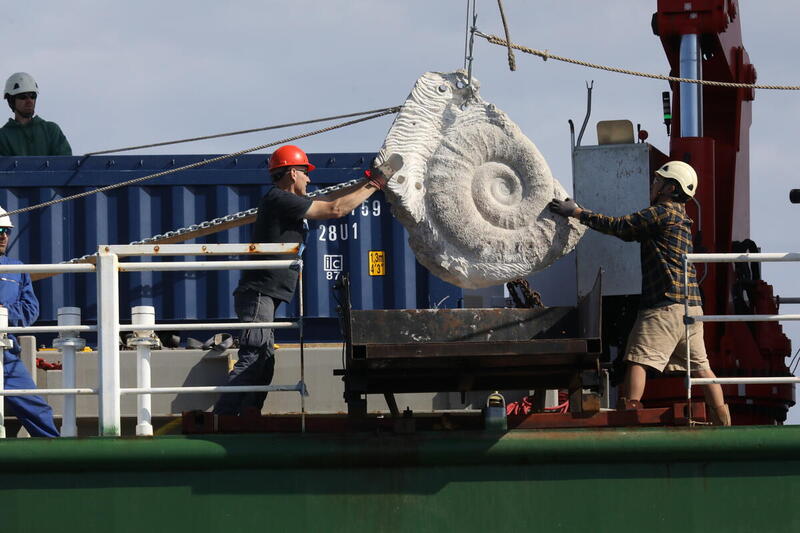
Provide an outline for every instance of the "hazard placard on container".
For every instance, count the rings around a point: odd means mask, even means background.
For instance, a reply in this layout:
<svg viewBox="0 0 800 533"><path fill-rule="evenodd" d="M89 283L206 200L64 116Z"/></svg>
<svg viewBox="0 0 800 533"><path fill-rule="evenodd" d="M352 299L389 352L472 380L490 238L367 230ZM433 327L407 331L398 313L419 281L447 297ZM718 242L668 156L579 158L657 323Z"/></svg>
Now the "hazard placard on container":
<svg viewBox="0 0 800 533"><path fill-rule="evenodd" d="M384 251L369 251L369 276L386 276L386 260Z"/></svg>

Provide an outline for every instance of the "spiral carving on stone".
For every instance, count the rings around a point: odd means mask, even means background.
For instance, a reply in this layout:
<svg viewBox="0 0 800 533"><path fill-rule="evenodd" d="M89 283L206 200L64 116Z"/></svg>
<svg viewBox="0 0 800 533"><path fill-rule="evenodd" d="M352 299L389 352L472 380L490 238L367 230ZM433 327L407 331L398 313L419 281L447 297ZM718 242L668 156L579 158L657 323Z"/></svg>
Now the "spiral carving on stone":
<svg viewBox="0 0 800 533"><path fill-rule="evenodd" d="M473 78L473 91L466 87L466 72L458 71L451 73L426 73L417 82L391 128L377 160L380 165L387 154L399 153L405 163L389 184L387 194L395 215L409 232L409 243L419 262L440 278L464 288L486 287L528 275L549 265L574 248L585 228L573 219L568 221L549 212L545 206L553 197L566 198L565 190L553 177L545 160L536 147L503 112L480 98L478 81Z"/></svg>

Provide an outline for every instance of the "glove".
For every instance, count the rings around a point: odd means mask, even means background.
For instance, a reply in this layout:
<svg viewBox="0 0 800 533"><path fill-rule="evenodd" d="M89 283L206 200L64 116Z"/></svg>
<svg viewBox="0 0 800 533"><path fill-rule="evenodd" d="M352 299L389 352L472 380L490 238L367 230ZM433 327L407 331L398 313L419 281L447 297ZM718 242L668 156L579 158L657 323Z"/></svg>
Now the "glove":
<svg viewBox="0 0 800 533"><path fill-rule="evenodd" d="M369 169L364 171L364 177L367 178L372 185L381 190L385 189L387 182L387 180L383 173L376 169Z"/></svg>
<svg viewBox="0 0 800 533"><path fill-rule="evenodd" d="M575 201L569 198L563 200L559 200L554 198L548 205L549 210L552 212L560 215L566 217L572 216L578 208L578 206Z"/></svg>
<svg viewBox="0 0 800 533"><path fill-rule="evenodd" d="M385 188L388 182L397 171L401 169L404 163L402 156L396 153L393 153L380 165L364 171L364 175L372 185L381 190Z"/></svg>

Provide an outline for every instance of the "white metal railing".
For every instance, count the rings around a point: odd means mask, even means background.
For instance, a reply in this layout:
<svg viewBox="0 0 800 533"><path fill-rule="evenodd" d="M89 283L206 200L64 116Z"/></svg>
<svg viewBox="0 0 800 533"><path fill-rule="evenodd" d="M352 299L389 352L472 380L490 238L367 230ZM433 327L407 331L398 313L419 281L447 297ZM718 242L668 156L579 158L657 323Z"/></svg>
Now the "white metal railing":
<svg viewBox="0 0 800 533"><path fill-rule="evenodd" d="M690 407L688 418L691 425L691 414L692 386L699 385L718 384L722 385L731 384L785 384L800 383L800 377L790 376L760 377L736 377L692 378L691 373L689 336L690 325L695 322L748 322L791 321L800 320L800 314L754 315L713 315L689 316L689 305L688 282L689 264L698 263L772 262L800 262L800 252L787 253L695 253L683 255L684 293L684 317L687 371L686 376L687 400ZM780 300L785 303L800 303L800 298L789 298Z"/></svg>
<svg viewBox="0 0 800 533"><path fill-rule="evenodd" d="M0 397L11 396L53 394L64 395L64 408L61 432L63 436L76 436L76 395L97 395L99 399L99 432L101 436L121 436L121 395L137 395L137 435L152 435L151 412L151 394L293 391L301 393L301 429L305 431L305 398L307 394L304 371L303 300L302 262L298 244L222 244L100 245L95 263L73 264L0 265L0 272L72 273L76 272L97 273L98 322L96 326L81 325L80 309L75 307L59 308L57 326L8 327L8 310L0 306L0 348L11 346L7 333L58 332L53 346L62 352L63 388L5 390L2 373L0 373ZM119 272L241 270L283 269L297 266L301 273L298 284L299 318L296 322L218 323L183 324L156 324L154 307L140 306L132 308L132 325L119 324ZM300 381L293 385L161 387L151 387L150 350L158 344L154 331L162 331L239 329L245 328L299 329L300 359ZM98 332L98 388L76 388L75 355L86 343L80 336L81 332ZM259 254L293 256L298 258L287 260L190 261L153 262L119 262L120 257L204 255L211 256L253 255ZM119 334L126 331L134 331L134 338L128 342L137 350L137 387L121 388ZM5 437L3 401L0 401L0 437Z"/></svg>

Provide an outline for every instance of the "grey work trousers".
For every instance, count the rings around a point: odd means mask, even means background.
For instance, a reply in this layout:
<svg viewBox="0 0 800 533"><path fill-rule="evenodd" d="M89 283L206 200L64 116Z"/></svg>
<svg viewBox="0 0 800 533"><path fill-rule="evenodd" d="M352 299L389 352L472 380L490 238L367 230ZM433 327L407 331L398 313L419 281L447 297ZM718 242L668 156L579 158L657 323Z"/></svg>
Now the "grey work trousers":
<svg viewBox="0 0 800 533"><path fill-rule="evenodd" d="M228 377L227 385L232 386L257 385L269 385L273 379L275 361L274 344L274 335L271 328L242 329L239 346L238 359ZM251 290L241 291L234 292L234 307L240 322L273 322L276 309L281 301ZM267 392L245 392L241 393L223 393L214 408L213 413L223 415L241 415L246 408L262 409L267 396Z"/></svg>

